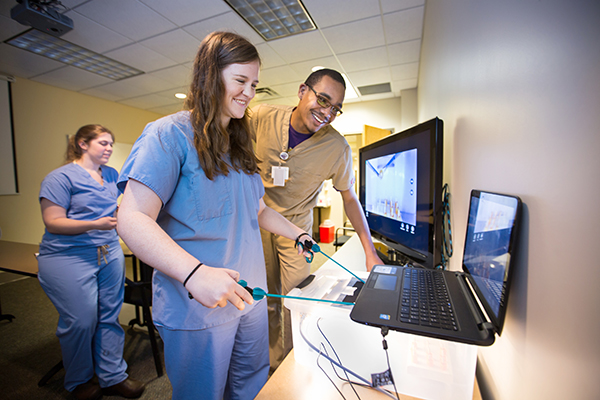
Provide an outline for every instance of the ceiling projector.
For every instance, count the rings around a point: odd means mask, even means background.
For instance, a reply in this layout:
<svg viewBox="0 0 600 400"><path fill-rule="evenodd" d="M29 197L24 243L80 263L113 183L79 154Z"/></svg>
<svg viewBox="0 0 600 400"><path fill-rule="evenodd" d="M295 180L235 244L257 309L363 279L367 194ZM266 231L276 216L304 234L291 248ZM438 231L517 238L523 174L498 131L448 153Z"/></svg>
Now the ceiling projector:
<svg viewBox="0 0 600 400"><path fill-rule="evenodd" d="M58 37L73 29L73 21L68 17L58 12L55 6L58 4L62 5L59 1L53 0L17 0L19 4L11 9L11 18L21 24L29 26L35 29Z"/></svg>

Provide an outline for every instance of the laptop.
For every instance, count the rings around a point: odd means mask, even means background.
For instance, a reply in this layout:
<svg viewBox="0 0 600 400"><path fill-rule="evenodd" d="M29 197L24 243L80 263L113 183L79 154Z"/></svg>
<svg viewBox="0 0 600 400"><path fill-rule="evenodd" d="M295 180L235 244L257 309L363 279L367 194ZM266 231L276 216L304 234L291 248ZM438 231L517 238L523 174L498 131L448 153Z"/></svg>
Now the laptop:
<svg viewBox="0 0 600 400"><path fill-rule="evenodd" d="M464 343L485 346L493 344L496 334L500 335L503 327L515 255L516 238L522 207L519 197L476 190L470 193L470 202L467 231L463 255L462 272L386 265L374 266L357 299L349 317L356 322L403 332Z"/></svg>

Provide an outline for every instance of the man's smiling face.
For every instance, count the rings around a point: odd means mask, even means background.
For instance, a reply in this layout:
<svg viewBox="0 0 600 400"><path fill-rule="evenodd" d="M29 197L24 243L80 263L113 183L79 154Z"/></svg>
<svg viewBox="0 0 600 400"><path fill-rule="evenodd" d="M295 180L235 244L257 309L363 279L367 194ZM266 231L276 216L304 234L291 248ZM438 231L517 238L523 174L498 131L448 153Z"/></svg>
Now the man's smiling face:
<svg viewBox="0 0 600 400"><path fill-rule="evenodd" d="M335 112L330 107L326 108L319 105L317 101L317 96L321 96L327 99L329 103L341 109L344 98L345 92L343 85L328 76L323 76L320 81L311 88L305 84L301 84L298 95L300 99L297 108L293 111L291 122L293 128L300 133L312 133L316 132L324 126L332 122L336 116Z"/></svg>

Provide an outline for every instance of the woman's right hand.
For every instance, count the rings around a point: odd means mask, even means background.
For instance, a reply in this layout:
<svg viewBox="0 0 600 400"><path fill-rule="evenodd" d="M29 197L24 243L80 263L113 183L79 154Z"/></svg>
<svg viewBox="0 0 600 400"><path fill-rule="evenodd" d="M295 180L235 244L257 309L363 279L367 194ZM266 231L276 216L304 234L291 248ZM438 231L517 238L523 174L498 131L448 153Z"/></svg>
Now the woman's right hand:
<svg viewBox="0 0 600 400"><path fill-rule="evenodd" d="M244 303L253 304L253 299L249 292L237 283L239 279L239 272L224 268L213 268L203 264L192 276L186 283L186 288L196 301L208 308L225 307L228 302L240 310L246 308Z"/></svg>
<svg viewBox="0 0 600 400"><path fill-rule="evenodd" d="M111 230L116 228L117 224L117 218L115 217L103 217L94 221L97 227L95 228L98 230Z"/></svg>

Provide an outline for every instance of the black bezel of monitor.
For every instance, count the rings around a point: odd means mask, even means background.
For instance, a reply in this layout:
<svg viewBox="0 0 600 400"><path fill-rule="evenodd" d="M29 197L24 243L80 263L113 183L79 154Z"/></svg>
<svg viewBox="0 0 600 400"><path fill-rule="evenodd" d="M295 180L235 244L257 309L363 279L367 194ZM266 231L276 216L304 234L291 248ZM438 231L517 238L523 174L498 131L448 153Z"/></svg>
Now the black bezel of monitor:
<svg viewBox="0 0 600 400"><path fill-rule="evenodd" d="M443 169L443 121L437 117L428 121L398 133L393 134L369 145L359 149L359 199L367 220L372 236L391 248L401 253L417 264L427 268L433 268L441 263L442 213ZM410 150L417 148L417 200L415 233L400 230L402 222L368 211L366 203L366 161Z"/></svg>

